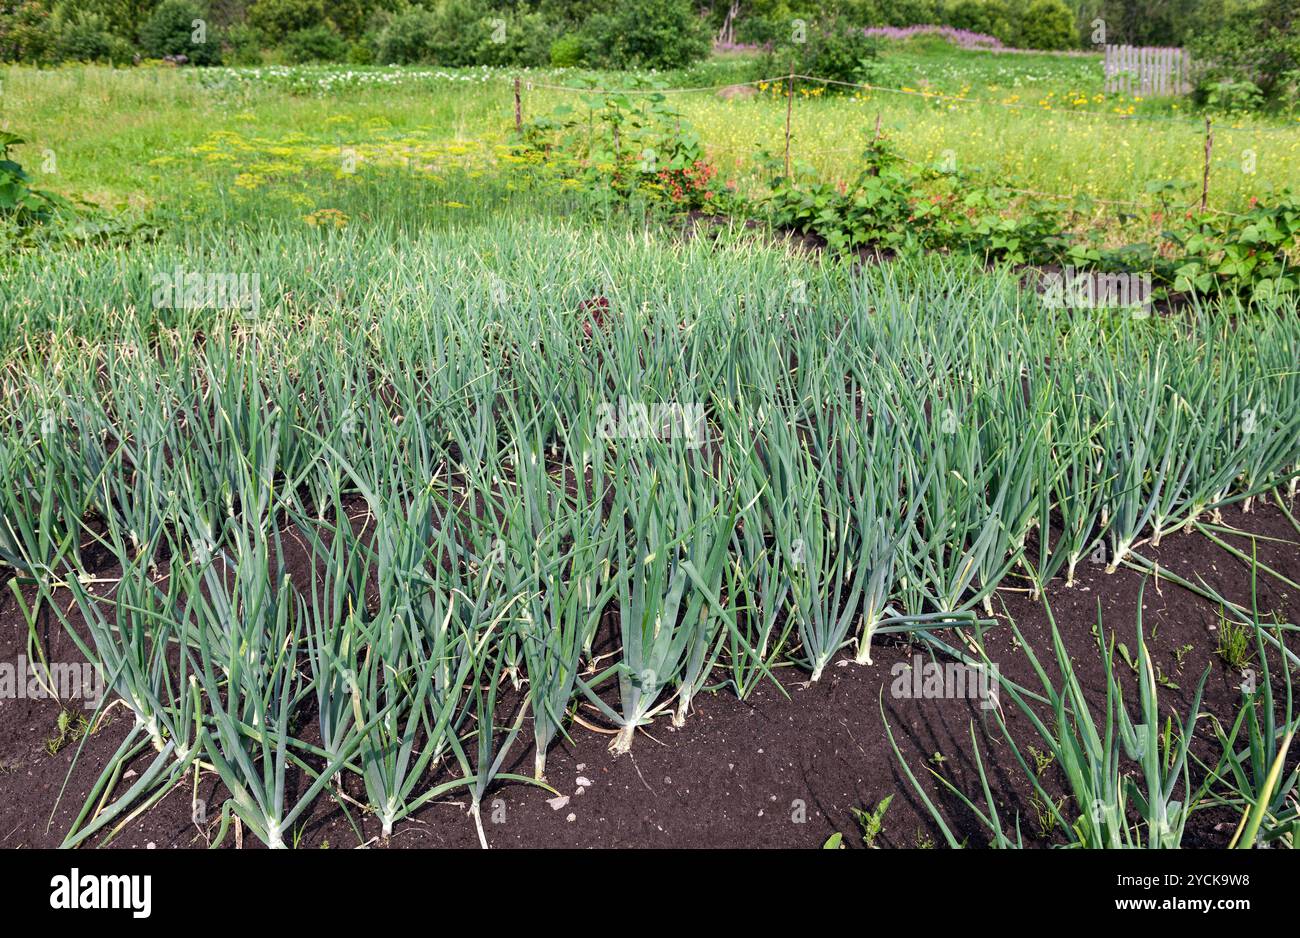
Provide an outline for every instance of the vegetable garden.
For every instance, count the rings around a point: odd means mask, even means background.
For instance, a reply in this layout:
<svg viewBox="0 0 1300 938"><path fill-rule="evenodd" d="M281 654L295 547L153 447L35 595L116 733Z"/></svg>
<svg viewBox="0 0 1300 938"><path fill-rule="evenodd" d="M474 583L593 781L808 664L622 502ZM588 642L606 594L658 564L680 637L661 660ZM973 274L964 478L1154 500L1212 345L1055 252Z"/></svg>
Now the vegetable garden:
<svg viewBox="0 0 1300 938"><path fill-rule="evenodd" d="M229 178L135 227L92 226L55 243L28 229L5 256L0 336L0 540L6 656L32 662L91 661L106 693L81 716L70 700L20 825L22 842L74 847L162 840L180 845L401 845L403 835L456 844L657 842L607 817L665 789L702 792L714 814L695 839L661 803L674 843L933 846L1292 846L1299 828L1293 696L1300 592L1300 332L1293 263L1300 213L1291 195L1170 225L1129 217L1088 238L1087 212L1030 207L1003 183L903 161L890 132L874 139L844 184L762 162L768 189L728 186L701 137L663 98L594 94L590 108L533 116L482 165L447 148L395 169L383 142L357 178L309 155L296 172L250 170L337 196L303 206L288 188L259 204ZM1156 304L1052 303L1035 284L1058 267L1155 275ZM897 678L931 662L992 676L993 697L899 694ZM41 701L9 699L8 760L43 733ZM819 799L825 759L855 766L810 827L795 815ZM808 760L802 781L766 764L765 731L776 751ZM75 211L41 194L23 211ZM205 152L239 154L238 134Z"/></svg>

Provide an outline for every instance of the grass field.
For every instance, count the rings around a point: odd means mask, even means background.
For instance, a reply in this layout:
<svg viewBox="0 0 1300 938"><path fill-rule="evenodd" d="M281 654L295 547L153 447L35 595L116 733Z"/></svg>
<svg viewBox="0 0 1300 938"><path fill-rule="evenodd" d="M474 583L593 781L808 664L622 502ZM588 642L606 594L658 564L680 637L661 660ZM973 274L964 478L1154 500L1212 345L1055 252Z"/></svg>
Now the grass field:
<svg viewBox="0 0 1300 938"><path fill-rule="evenodd" d="M57 174L46 180L53 188L101 202L171 202L233 183L237 176L261 198L276 191L301 189L303 168L342 169L344 149L356 151L361 166L380 172L414 163L417 172L436 174L445 163L496 166L513 122L512 76L479 70L305 68L199 72L161 69L126 71L82 68L53 71L3 70L7 119L32 139L27 155L50 149L57 157ZM829 95L805 82L799 90L792 120L792 157L831 177L850 178L877 121L909 160L932 163L946 162L1025 189L1060 195L1086 193L1099 199L1148 201L1148 184L1174 182L1187 186L1186 204L1198 199L1204 162L1204 123L1167 102L1140 102L1102 93L1098 58L953 52L939 58L906 52L886 57L879 84L914 93L900 94L863 90L851 95ZM1237 212L1250 200L1296 182L1300 155L1300 126L1236 119L1217 121L1210 177L1210 207ZM760 148L780 155L784 148L785 89L775 84L753 99L720 100L708 91L673 96L727 177L750 189L759 183L754 156ZM749 76L750 68L727 63L653 78L674 87L714 86ZM576 94L534 87L524 92L525 113L532 116L575 101ZM538 87L574 83L576 76L560 72L524 76ZM646 77L584 74L581 79L614 88ZM952 97L920 97L923 90Z"/></svg>

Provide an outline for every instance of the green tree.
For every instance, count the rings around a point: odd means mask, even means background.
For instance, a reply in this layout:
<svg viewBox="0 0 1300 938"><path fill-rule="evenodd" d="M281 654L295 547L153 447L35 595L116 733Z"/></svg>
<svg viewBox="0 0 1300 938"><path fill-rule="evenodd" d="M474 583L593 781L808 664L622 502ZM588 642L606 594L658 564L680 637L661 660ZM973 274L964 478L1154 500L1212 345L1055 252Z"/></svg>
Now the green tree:
<svg viewBox="0 0 1300 938"><path fill-rule="evenodd" d="M158 4L159 0L61 0L58 6L59 16L70 24L77 22L83 14L95 17L100 29L134 43L139 35L139 31Z"/></svg>
<svg viewBox="0 0 1300 938"><path fill-rule="evenodd" d="M323 24L328 20L322 0L255 0L248 13L248 24L260 31L270 43L278 45L288 34Z"/></svg>
<svg viewBox="0 0 1300 938"><path fill-rule="evenodd" d="M54 54L57 37L56 25L50 0L18 0L0 7L0 61L21 62L40 64L49 62Z"/></svg>
<svg viewBox="0 0 1300 938"><path fill-rule="evenodd" d="M216 64L220 59L218 38L210 33L205 10L190 0L162 0L143 25L140 32L140 46L145 53L154 58L183 55L191 62L198 65ZM196 27L196 21L202 25Z"/></svg>
<svg viewBox="0 0 1300 938"><path fill-rule="evenodd" d="M1011 11L1003 0L958 0L947 9L944 15L945 24L961 29L992 36L1007 44L1016 44L1018 30L1014 27Z"/></svg>
<svg viewBox="0 0 1300 938"><path fill-rule="evenodd" d="M684 66L707 56L711 47L711 33L708 23L698 15L691 0L644 0L638 3L623 3L610 12L590 16L583 32L585 47L584 60L612 68L629 68L640 67L666 69Z"/></svg>
<svg viewBox="0 0 1300 938"><path fill-rule="evenodd" d="M1222 97L1228 88L1234 89L1232 97L1245 101L1251 98L1247 84L1257 88L1259 96L1269 107L1300 108L1300 0L1265 0L1262 5L1229 11L1221 27L1193 38L1190 45L1194 60L1202 64L1196 97L1205 104L1214 96Z"/></svg>
<svg viewBox="0 0 1300 938"><path fill-rule="evenodd" d="M1019 44L1031 49L1062 50L1077 45L1074 15L1063 0L1031 0L1020 22Z"/></svg>

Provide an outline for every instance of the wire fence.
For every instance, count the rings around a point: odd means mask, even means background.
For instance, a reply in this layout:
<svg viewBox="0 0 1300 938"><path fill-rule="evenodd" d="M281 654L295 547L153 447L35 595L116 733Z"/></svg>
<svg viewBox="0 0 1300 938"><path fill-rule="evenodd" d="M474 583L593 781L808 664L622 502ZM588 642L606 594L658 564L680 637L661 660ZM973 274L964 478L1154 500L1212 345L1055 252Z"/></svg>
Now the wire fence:
<svg viewBox="0 0 1300 938"><path fill-rule="evenodd" d="M1181 124L1199 129L1204 121L1200 118L1175 115L1129 114L1091 110L1066 110L1019 102L1000 101L984 97L972 97L922 89L900 88L861 82L849 82L798 73L787 74L744 81L677 88L644 87L615 89L611 88L553 84L524 79L521 83L526 90L541 90L575 94L645 96L702 93L716 93L727 89L743 87L780 86L793 80L817 83L826 86L852 88L875 93L890 94L940 101L1029 112L1044 113L1076 119L1098 118L1128 123L1152 122ZM1294 134L1300 131L1300 123L1296 127L1276 126L1226 127L1235 132L1249 134L1275 133Z"/></svg>
<svg viewBox="0 0 1300 938"><path fill-rule="evenodd" d="M1300 127L1270 126L1235 127L1230 125L1216 127L1211 117L1199 118L1171 115L1129 114L1090 110L1086 111L1056 109L1032 104L950 94L944 92L891 87L863 82L850 82L792 72L787 74L744 81L675 88L645 87L619 89L547 83L514 78L516 125L522 121L521 95L524 89L586 95L621 95L638 96L708 94L739 88L785 87L787 114L785 133L785 156L788 169L791 149L790 122L796 81L816 83L826 87L850 88L871 93L889 94L976 107L988 107L1083 120L1101 119L1127 123L1152 122L1181 125L1193 129L1204 142L1204 168L1200 193L1186 208L1199 204L1202 211L1218 214L1237 215L1233 212L1210 208L1208 202L1213 140L1215 131L1249 135L1282 133L1299 134ZM999 185L1002 190L1054 200L1073 201L1085 197L1095 204L1137 207L1149 205L1149 201L1129 199L1105 199L1083 192L1057 193ZM818 147L818 153L862 152L864 145L842 147ZM736 148L710 145L714 152L743 152ZM919 163L903 158L914 166Z"/></svg>

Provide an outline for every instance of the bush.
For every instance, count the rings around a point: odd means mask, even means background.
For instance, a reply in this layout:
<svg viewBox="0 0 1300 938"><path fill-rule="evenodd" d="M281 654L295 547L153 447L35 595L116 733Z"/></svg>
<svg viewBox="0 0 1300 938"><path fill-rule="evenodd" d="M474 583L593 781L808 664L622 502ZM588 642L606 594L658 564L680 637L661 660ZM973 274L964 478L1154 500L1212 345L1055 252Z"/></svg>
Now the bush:
<svg viewBox="0 0 1300 938"><path fill-rule="evenodd" d="M108 62L114 64L126 64L132 60L134 52L130 44L113 34L104 18L94 14L79 13L72 21L64 24L59 30L54 52L56 60L82 62Z"/></svg>
<svg viewBox="0 0 1300 938"><path fill-rule="evenodd" d="M392 18L381 32L378 41L378 59L385 64L438 64L450 66L474 65L474 52L481 35L469 40L466 34L471 23L477 26L486 15L486 8L468 0L450 0L431 9L415 7Z"/></svg>
<svg viewBox="0 0 1300 938"><path fill-rule="evenodd" d="M348 44L346 56L347 63L353 65L370 65L374 63L374 54L371 46L363 41L355 41Z"/></svg>
<svg viewBox="0 0 1300 938"><path fill-rule="evenodd" d="M555 67L573 67L581 64L583 53L583 43L581 38L574 34L565 34L553 42L550 47L550 64Z"/></svg>
<svg viewBox="0 0 1300 938"><path fill-rule="evenodd" d="M248 24L259 31L268 42L279 46L289 34L324 24L327 19L322 0L256 0L248 11Z"/></svg>
<svg viewBox="0 0 1300 938"><path fill-rule="evenodd" d="M638 4L620 3L611 11L592 15L583 31L584 59L588 64L615 69L638 68L672 69L688 65L707 56L711 48L711 32L707 23L697 15L692 0L646 0Z"/></svg>
<svg viewBox="0 0 1300 938"><path fill-rule="evenodd" d="M901 27L939 23L943 19L940 3L935 0L879 0L879 14L883 25Z"/></svg>
<svg viewBox="0 0 1300 938"><path fill-rule="evenodd" d="M408 12L394 16L381 31L377 40L377 60L383 64L403 64L426 63L436 61L443 50L445 41L439 31L441 21L434 12L421 8L414 8Z"/></svg>
<svg viewBox="0 0 1300 938"><path fill-rule="evenodd" d="M776 42L783 32L788 30L788 24L766 17L752 16L739 21L736 25L735 34L736 42L743 45L756 45L765 46Z"/></svg>
<svg viewBox="0 0 1300 938"><path fill-rule="evenodd" d="M348 50L347 44L335 29L328 25L322 24L305 29L295 31L286 36L281 46L288 62L296 64L318 62L338 62L344 59Z"/></svg>
<svg viewBox="0 0 1300 938"><path fill-rule="evenodd" d="M163 0L141 27L140 44L145 54L153 58L184 55L192 63L198 65L219 64L220 50L216 37L208 34L204 11L190 0ZM201 31L194 26L196 20L205 21ZM202 41L195 41L197 35Z"/></svg>
<svg viewBox="0 0 1300 938"><path fill-rule="evenodd" d="M868 81L872 78L878 51L877 43L866 36L860 27L851 27L836 18L820 24L808 24L802 43L786 37L769 52L758 65L758 70L765 75L776 75L782 73L793 64L794 72L840 82L857 83ZM830 85L827 90L843 90Z"/></svg>
<svg viewBox="0 0 1300 938"><path fill-rule="evenodd" d="M1259 87L1248 81L1239 81L1225 80L1206 84L1203 89L1204 104L1207 109L1231 114L1251 112L1260 108L1264 102L1264 97Z"/></svg>
<svg viewBox="0 0 1300 938"><path fill-rule="evenodd" d="M550 62L551 39L555 30L546 19L537 13L494 11L467 25L466 34L477 39L473 54L473 64L532 66L544 66Z"/></svg>
<svg viewBox="0 0 1300 938"><path fill-rule="evenodd" d="M345 40L355 40L361 37L367 25L368 18L373 14L375 5L368 0L329 0L329 17L332 24Z"/></svg>
<svg viewBox="0 0 1300 938"><path fill-rule="evenodd" d="M1031 0L1021 20L1019 43L1026 48L1049 50L1065 50L1077 45L1075 16L1063 0Z"/></svg>
<svg viewBox="0 0 1300 938"><path fill-rule="evenodd" d="M816 15L801 11L797 14L784 1L773 5L764 4L762 13L747 15L736 23L735 32L735 39L738 44L770 47L782 42L788 42L791 38L795 20L810 21L817 18ZM851 13L852 22L871 22L879 16L863 18Z"/></svg>
<svg viewBox="0 0 1300 938"><path fill-rule="evenodd" d="M1231 94L1236 104L1252 96L1240 93L1242 86L1250 84L1258 88L1260 104L1273 108L1294 108L1300 101L1300 0L1266 0L1262 5L1235 10L1222 27L1204 35L1196 35L1190 42L1192 57L1201 67L1195 95L1198 103L1210 105L1212 96L1218 96L1217 106L1222 106L1225 93Z"/></svg>
<svg viewBox="0 0 1300 938"><path fill-rule="evenodd" d="M1005 44L1017 44L1018 38L1011 11L1003 0L957 0L948 9L945 15L946 24L959 29L993 36Z"/></svg>
<svg viewBox="0 0 1300 938"><path fill-rule="evenodd" d="M265 40L260 31L246 23L236 23L228 28L222 37L223 45L223 59L231 64L245 66L262 64L262 49L265 44Z"/></svg>
<svg viewBox="0 0 1300 938"><path fill-rule="evenodd" d="M0 17L0 61L24 62L36 64L48 63L55 55L58 35L49 0L19 0L0 8L4 12Z"/></svg>
<svg viewBox="0 0 1300 938"><path fill-rule="evenodd" d="M545 65L550 59L550 41L555 29L538 13L495 11L478 0L445 0L432 8L413 8L390 19L377 38L377 58L384 64L427 63L447 66L492 65Z"/></svg>

